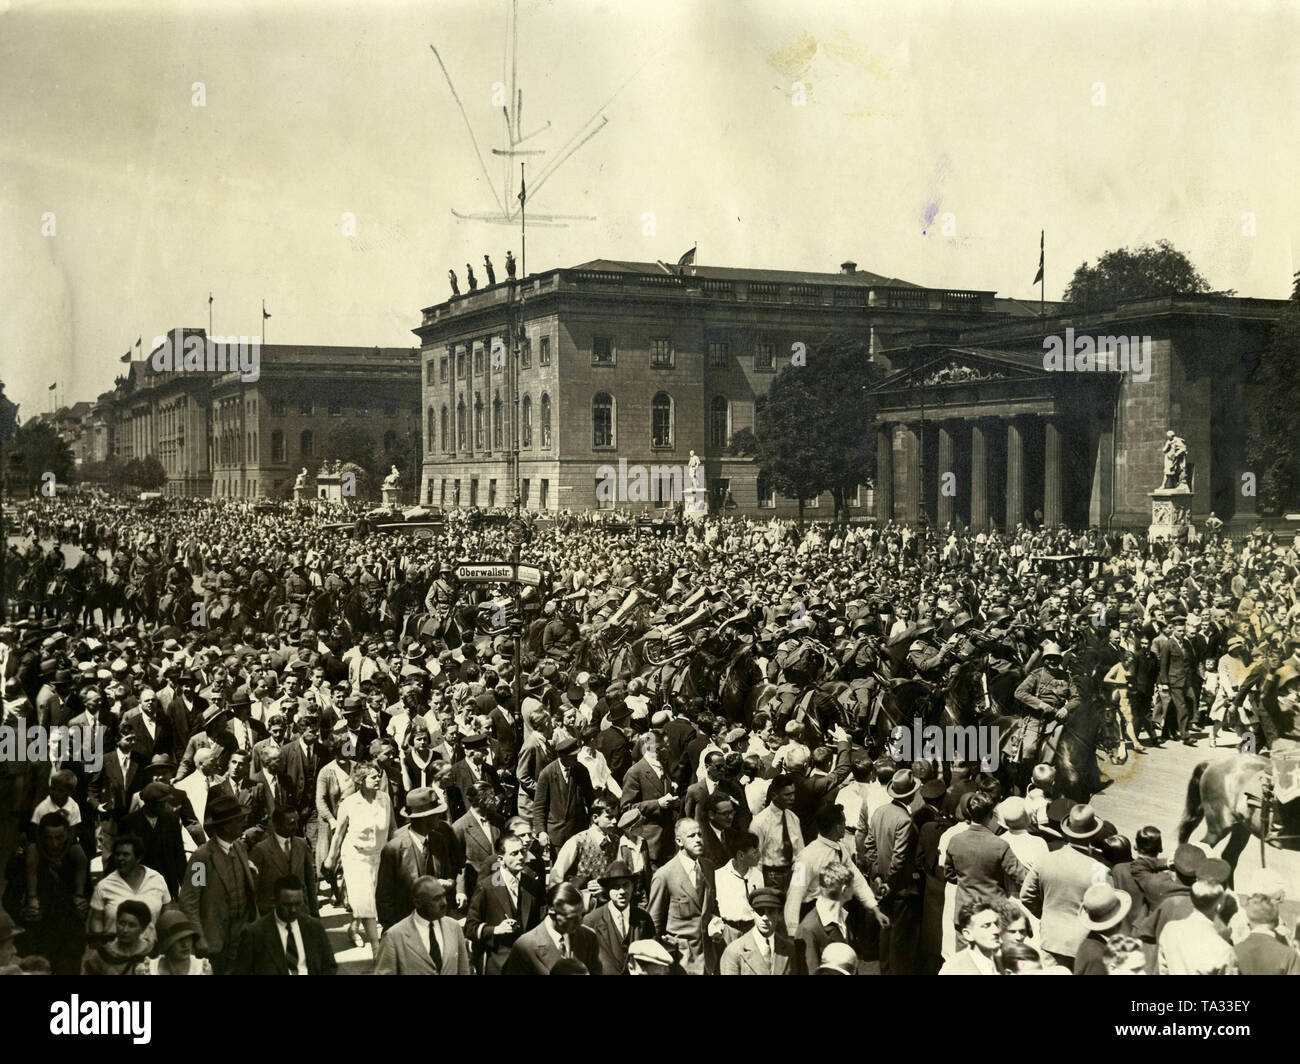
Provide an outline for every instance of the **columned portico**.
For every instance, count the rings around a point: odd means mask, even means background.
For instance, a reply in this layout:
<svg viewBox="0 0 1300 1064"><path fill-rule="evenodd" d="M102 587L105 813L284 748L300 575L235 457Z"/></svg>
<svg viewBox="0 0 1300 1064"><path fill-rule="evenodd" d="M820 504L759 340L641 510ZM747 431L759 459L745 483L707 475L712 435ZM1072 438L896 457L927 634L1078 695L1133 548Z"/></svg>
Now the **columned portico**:
<svg viewBox="0 0 1300 1064"><path fill-rule="evenodd" d="M1024 455L1022 426L1013 418L1006 422L1007 439L1006 454L1007 458L1006 477L1006 511L1004 523L1007 529L1013 529L1024 521Z"/></svg>
<svg viewBox="0 0 1300 1064"><path fill-rule="evenodd" d="M954 444L951 423L941 422L938 427L937 468L938 493L936 503L936 517L938 527L944 528L953 522L955 514L955 465Z"/></svg>
<svg viewBox="0 0 1300 1064"><path fill-rule="evenodd" d="M970 424L971 439L970 514L970 523L972 528L978 531L984 531L989 526L987 443L984 426L979 419L971 419Z"/></svg>
<svg viewBox="0 0 1300 1064"><path fill-rule="evenodd" d="M1055 418L1049 417L1044 419L1044 465L1043 518L1044 525L1049 528L1064 525L1063 493L1064 487L1064 474L1060 425Z"/></svg>

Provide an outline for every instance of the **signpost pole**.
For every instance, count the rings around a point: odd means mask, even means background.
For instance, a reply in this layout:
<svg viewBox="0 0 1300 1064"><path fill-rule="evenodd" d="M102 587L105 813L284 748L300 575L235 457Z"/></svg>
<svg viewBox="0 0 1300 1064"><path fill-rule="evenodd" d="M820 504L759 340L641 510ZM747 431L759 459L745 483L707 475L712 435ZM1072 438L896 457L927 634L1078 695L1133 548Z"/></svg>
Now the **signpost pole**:
<svg viewBox="0 0 1300 1064"><path fill-rule="evenodd" d="M522 659L522 637L523 617L518 568L520 555L520 545L516 542L512 547L512 562L514 574L513 590L517 620L514 627L513 640L514 666L514 688L515 714L520 726L520 739L522 743L522 679L521 675ZM516 493L516 507L518 507L518 497Z"/></svg>

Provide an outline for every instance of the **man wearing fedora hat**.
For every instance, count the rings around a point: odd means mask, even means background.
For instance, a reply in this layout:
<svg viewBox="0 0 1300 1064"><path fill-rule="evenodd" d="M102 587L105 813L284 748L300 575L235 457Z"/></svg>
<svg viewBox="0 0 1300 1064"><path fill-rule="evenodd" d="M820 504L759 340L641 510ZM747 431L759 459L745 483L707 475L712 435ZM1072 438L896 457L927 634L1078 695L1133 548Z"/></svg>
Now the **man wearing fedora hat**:
<svg viewBox="0 0 1300 1064"><path fill-rule="evenodd" d="M889 802L875 809L869 818L867 830L859 840L861 862L880 897L879 906L886 918L881 924L880 955L882 974L912 974L918 972L923 894L921 875L918 866L919 834L910 806L923 785L909 768L894 772L887 788Z"/></svg>
<svg viewBox="0 0 1300 1064"><path fill-rule="evenodd" d="M1105 955L1109 939L1113 934L1121 932L1131 910L1133 899L1127 892L1102 884L1094 884L1087 889L1082 900L1079 919L1089 931L1076 952L1073 975L1109 975L1105 962Z"/></svg>
<svg viewBox="0 0 1300 1064"><path fill-rule="evenodd" d="M653 938L655 934L654 924L647 912L635 904L639 878L624 861L612 861L596 880L608 899L606 903L598 906L584 917L583 923L597 935L601 967L603 974L626 974L629 945L635 941Z"/></svg>
<svg viewBox="0 0 1300 1064"><path fill-rule="evenodd" d="M244 825L244 811L233 794L218 792L209 802L205 816L210 838L195 851L183 876L178 897L179 907L200 929L196 952L210 960L215 974L226 974L232 971L238 953L239 941L246 927L257 918L256 887L253 871L240 838Z"/></svg>
<svg viewBox="0 0 1300 1064"><path fill-rule="evenodd" d="M1090 846L1101 834L1103 825L1091 805L1075 805L1061 822L1060 829L1068 844L1047 854L1026 875L1020 891L1020 902L1032 915L1041 918L1040 936L1043 948L1054 956L1058 963L1072 969L1078 948L1089 931L1077 918L1085 893L1094 884L1115 885L1108 867L1092 855Z"/></svg>
<svg viewBox="0 0 1300 1064"><path fill-rule="evenodd" d="M409 914L416 881L423 877L432 877L442 885L449 897L455 889L457 877L464 864L464 857L457 837L445 821L446 805L438 800L431 788L417 788L408 794L402 815L407 821L381 849L376 892L377 914L382 927L390 928Z"/></svg>

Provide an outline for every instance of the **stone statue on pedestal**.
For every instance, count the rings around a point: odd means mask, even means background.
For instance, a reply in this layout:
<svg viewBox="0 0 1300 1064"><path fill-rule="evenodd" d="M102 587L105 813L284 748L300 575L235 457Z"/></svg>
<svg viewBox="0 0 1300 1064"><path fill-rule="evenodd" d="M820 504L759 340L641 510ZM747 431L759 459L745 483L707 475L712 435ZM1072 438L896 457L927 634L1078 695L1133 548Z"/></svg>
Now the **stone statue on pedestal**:
<svg viewBox="0 0 1300 1064"><path fill-rule="evenodd" d="M1162 489L1187 488L1187 448L1185 442L1171 430L1166 432L1166 441L1163 446L1164 463Z"/></svg>
<svg viewBox="0 0 1300 1064"><path fill-rule="evenodd" d="M393 465L390 472L385 478L381 485L384 490L395 490L398 488L400 479L400 472L397 467Z"/></svg>
<svg viewBox="0 0 1300 1064"><path fill-rule="evenodd" d="M295 480L294 487L295 492L305 489L308 472L306 467L302 467Z"/></svg>
<svg viewBox="0 0 1300 1064"><path fill-rule="evenodd" d="M689 486L692 491L697 491L702 487L699 469L701 463L700 459L692 449L689 453L688 468Z"/></svg>

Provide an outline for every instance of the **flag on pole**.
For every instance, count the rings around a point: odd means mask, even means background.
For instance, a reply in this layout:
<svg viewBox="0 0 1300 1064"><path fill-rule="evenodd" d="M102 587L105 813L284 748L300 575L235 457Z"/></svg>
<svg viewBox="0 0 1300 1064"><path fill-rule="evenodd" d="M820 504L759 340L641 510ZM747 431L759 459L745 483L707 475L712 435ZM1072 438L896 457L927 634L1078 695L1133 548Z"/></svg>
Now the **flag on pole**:
<svg viewBox="0 0 1300 1064"><path fill-rule="evenodd" d="M130 362L131 356L131 352L129 348L128 351L121 357L119 361L125 363Z"/></svg>
<svg viewBox="0 0 1300 1064"><path fill-rule="evenodd" d="M211 292L210 293L208 302L210 306L211 306L213 302L213 296Z"/></svg>
<svg viewBox="0 0 1300 1064"><path fill-rule="evenodd" d="M51 391L55 390L57 386L57 382L50 385L49 385L47 390Z"/></svg>
<svg viewBox="0 0 1300 1064"><path fill-rule="evenodd" d="M524 176L521 170L521 186L517 198L522 207L525 203L526 197L526 188Z"/></svg>
<svg viewBox="0 0 1300 1064"><path fill-rule="evenodd" d="M679 269L689 266L694 266L697 246L693 246L691 249L680 256L677 262Z"/></svg>
<svg viewBox="0 0 1300 1064"><path fill-rule="evenodd" d="M134 346L138 348L142 346L142 336L137 339L137 340Z"/></svg>
<svg viewBox="0 0 1300 1064"><path fill-rule="evenodd" d="M1043 280L1044 272L1044 243L1045 231L1040 231L1040 259L1037 272L1032 283L1037 284Z"/></svg>
<svg viewBox="0 0 1300 1064"><path fill-rule="evenodd" d="M262 312L263 320L271 319L272 315L265 310L264 303L263 305Z"/></svg>

